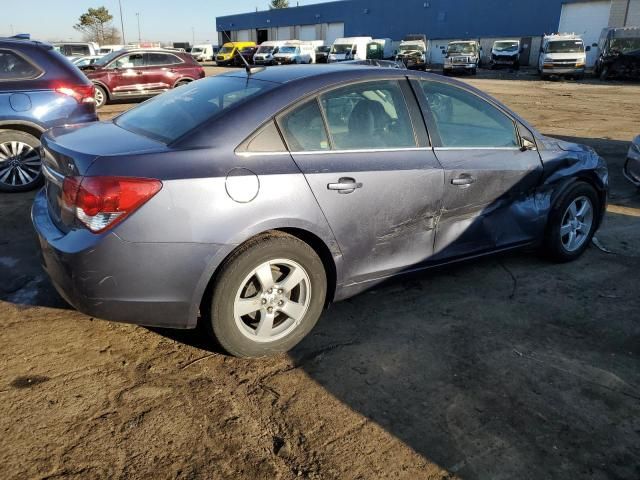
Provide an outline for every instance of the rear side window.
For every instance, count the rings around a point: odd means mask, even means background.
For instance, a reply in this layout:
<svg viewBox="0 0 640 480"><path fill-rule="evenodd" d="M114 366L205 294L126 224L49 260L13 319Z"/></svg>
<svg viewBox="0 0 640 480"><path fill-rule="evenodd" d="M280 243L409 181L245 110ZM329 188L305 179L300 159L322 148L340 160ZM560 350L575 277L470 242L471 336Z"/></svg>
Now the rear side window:
<svg viewBox="0 0 640 480"><path fill-rule="evenodd" d="M330 147L323 121L322 114L316 98L296 108L292 111L284 115L280 120L280 125L290 150L295 152L304 151L315 151L328 150Z"/></svg>
<svg viewBox="0 0 640 480"><path fill-rule="evenodd" d="M250 99L263 94L279 84L252 79L219 76L212 77L171 90L146 102L124 113L115 119L115 123L123 128L155 139L166 143L170 143L206 122L218 117Z"/></svg>
<svg viewBox="0 0 640 480"><path fill-rule="evenodd" d="M181 60L174 55L161 53L149 53L147 56L146 66L150 66L169 65L174 64L181 63Z"/></svg>
<svg viewBox="0 0 640 480"><path fill-rule="evenodd" d="M42 72L40 69L15 52L8 50L0 49L0 80L15 80L32 79L38 77Z"/></svg>
<svg viewBox="0 0 640 480"><path fill-rule="evenodd" d="M518 148L519 144L514 121L497 108L478 96L460 88L439 82L427 81L421 81L422 86L430 112L441 141L441 147L458 148L468 148L472 147L487 148Z"/></svg>
<svg viewBox="0 0 640 480"><path fill-rule="evenodd" d="M336 89L322 95L321 100L334 148L339 150L412 148L416 146L412 124L402 91L397 81L376 81L359 83Z"/></svg>
<svg viewBox="0 0 640 480"><path fill-rule="evenodd" d="M144 57L142 53L136 53L134 54L124 55L117 59L112 65L112 67L123 69L129 68L140 67L144 67Z"/></svg>

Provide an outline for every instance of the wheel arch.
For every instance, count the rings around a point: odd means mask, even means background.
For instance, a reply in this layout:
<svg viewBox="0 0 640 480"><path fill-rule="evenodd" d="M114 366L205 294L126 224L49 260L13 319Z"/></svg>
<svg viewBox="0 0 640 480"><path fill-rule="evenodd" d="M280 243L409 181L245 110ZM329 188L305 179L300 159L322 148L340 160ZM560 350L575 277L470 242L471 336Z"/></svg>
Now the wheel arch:
<svg viewBox="0 0 640 480"><path fill-rule="evenodd" d="M187 76L183 77L181 77L174 81L172 88L174 88L181 82L185 82L185 81L190 83L194 81L196 81L192 78Z"/></svg>
<svg viewBox="0 0 640 480"><path fill-rule="evenodd" d="M107 99L111 99L111 95L112 96L110 91L106 84L100 81L96 80L92 80L92 84L93 82L94 86L98 86L102 88L105 92L107 96Z"/></svg>
<svg viewBox="0 0 640 480"><path fill-rule="evenodd" d="M25 121L13 120L8 120L4 121L0 121L0 130L15 130L23 132L32 135L40 140L41 135L46 131L46 129L34 123Z"/></svg>
<svg viewBox="0 0 640 480"><path fill-rule="evenodd" d="M295 226L286 226L266 229L253 234L239 243L231 245L214 258L212 268L207 268L203 274L204 286L197 289L191 311L188 320L187 328L197 327L199 310L201 318L206 318L210 310L213 285L225 261L235 252L248 242L261 235L280 232L290 235L306 243L316 252L323 264L327 278L327 291L325 301L325 308L334 300L338 286L338 278L340 266L326 241L319 235L311 230Z"/></svg>

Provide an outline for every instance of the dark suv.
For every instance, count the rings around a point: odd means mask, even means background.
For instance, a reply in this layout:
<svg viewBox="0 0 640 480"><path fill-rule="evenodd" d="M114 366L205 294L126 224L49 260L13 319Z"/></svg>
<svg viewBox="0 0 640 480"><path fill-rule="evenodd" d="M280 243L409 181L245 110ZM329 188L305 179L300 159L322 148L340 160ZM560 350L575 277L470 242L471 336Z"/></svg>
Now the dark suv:
<svg viewBox="0 0 640 480"><path fill-rule="evenodd" d="M40 153L40 137L44 131L52 127L97 120L94 98L94 87L80 71L50 45L22 38L0 38L0 191L25 191L36 187L42 183L42 167Z"/></svg>
<svg viewBox="0 0 640 480"><path fill-rule="evenodd" d="M146 98L187 83L205 77L204 70L190 54L182 52L162 50L119 50L103 57L93 64L82 68L87 77L94 83L96 104L98 108L113 99L132 98Z"/></svg>

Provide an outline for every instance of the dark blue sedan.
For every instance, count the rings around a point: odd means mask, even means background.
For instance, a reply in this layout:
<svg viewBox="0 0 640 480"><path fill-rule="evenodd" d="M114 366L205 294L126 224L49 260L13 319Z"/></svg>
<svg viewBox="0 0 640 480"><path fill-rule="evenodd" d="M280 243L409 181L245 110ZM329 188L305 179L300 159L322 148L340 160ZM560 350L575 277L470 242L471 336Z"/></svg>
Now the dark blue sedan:
<svg viewBox="0 0 640 480"><path fill-rule="evenodd" d="M267 69L254 74L239 71L197 81L147 102L108 122L54 129L43 137L46 186L36 198L32 214L42 250L44 265L60 294L81 311L103 319L174 328L195 328L200 319L228 352L241 356L261 356L289 350L313 328L327 303L350 297L392 276L522 246L538 246L556 261L572 261L582 254L602 220L607 198L608 171L603 160L590 148L545 137L496 100L463 83L419 72L355 66L315 66Z"/></svg>
<svg viewBox="0 0 640 480"><path fill-rule="evenodd" d="M52 127L97 120L93 85L80 71L50 45L21 38L0 39L0 191L16 192L35 188L42 183L40 148L40 137L45 130Z"/></svg>

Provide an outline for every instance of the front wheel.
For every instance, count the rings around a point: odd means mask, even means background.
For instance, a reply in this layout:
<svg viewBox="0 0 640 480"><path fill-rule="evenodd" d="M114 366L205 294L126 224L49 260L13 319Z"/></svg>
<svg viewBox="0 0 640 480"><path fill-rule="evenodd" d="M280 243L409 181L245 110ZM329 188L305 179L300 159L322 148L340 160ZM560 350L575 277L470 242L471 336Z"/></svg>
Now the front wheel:
<svg viewBox="0 0 640 480"><path fill-rule="evenodd" d="M560 262L568 262L576 259L584 253L594 235L599 215L599 205L597 193L591 185L583 182L579 182L571 186L551 210L545 241L546 251L553 260Z"/></svg>
<svg viewBox="0 0 640 480"><path fill-rule="evenodd" d="M32 190L43 183L42 160L40 154L40 142L38 138L25 132L14 130L0 130L0 191L9 192L18 192Z"/></svg>
<svg viewBox="0 0 640 480"><path fill-rule="evenodd" d="M327 283L325 271L322 261L310 246L297 238L280 232L272 232L257 237L240 247L224 264L214 283L211 308L211 330L222 347L230 354L242 357L260 357L288 351L307 335L319 319L326 299Z"/></svg>

